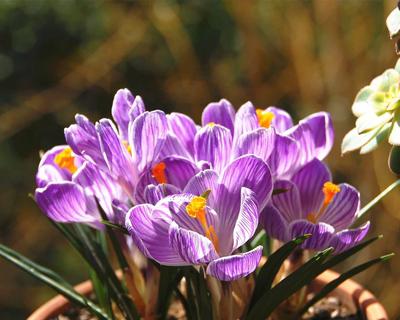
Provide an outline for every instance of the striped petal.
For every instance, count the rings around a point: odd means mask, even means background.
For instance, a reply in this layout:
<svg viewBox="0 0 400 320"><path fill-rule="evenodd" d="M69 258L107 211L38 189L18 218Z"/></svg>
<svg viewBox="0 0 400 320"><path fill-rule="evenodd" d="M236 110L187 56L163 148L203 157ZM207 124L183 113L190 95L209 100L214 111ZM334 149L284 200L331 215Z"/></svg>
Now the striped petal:
<svg viewBox="0 0 400 320"><path fill-rule="evenodd" d="M307 215L311 213L317 213L322 205L324 197L323 191L322 191L324 183L332 180L329 170L324 163L316 159L314 159L303 167L297 172L293 175L292 182L295 183L299 191L300 197L302 204L302 213L304 214L303 218L306 218Z"/></svg>
<svg viewBox="0 0 400 320"><path fill-rule="evenodd" d="M196 126L193 120L189 117L183 114L179 113L172 113L167 115L168 124L169 128L174 134L190 154L194 155L194 138L196 134L197 130Z"/></svg>
<svg viewBox="0 0 400 320"><path fill-rule="evenodd" d="M213 102L208 104L203 111L202 116L202 125L205 126L210 123L218 124L230 130L233 137L234 131L234 125L235 111L233 107L229 101L225 99L222 99L218 102Z"/></svg>
<svg viewBox="0 0 400 320"><path fill-rule="evenodd" d="M196 161L205 161L209 162L214 170L218 172L221 172L227 164L231 156L232 138L230 131L226 128L219 125L208 125L199 130L199 131L196 135L194 145L195 143L195 157Z"/></svg>
<svg viewBox="0 0 400 320"><path fill-rule="evenodd" d="M133 240L136 245L146 257L153 259L164 265L185 265L187 264L174 249L171 245L169 239L169 224L162 219L161 218L155 219L154 212L154 206L147 204L142 204L134 207L128 212L125 224Z"/></svg>
<svg viewBox="0 0 400 320"><path fill-rule="evenodd" d="M340 184L340 192L336 194L323 215L320 220L333 226L336 230L340 230L344 229L348 227L352 224L355 219L360 207L360 195L358 191L353 187L347 184Z"/></svg>
<svg viewBox="0 0 400 320"><path fill-rule="evenodd" d="M85 195L83 188L72 182L64 181L66 182L53 183L49 183L46 187L37 189L35 193L35 199L38 205L45 214L51 219L58 222L69 223L75 222L96 225L100 218L94 199Z"/></svg>
<svg viewBox="0 0 400 320"><path fill-rule="evenodd" d="M174 250L176 250L182 259L188 263L197 265L198 264L205 264L219 257L212 243L209 239L202 235L198 233L191 230L186 229L179 227L174 221L170 226L169 234L170 244Z"/></svg>
<svg viewBox="0 0 400 320"><path fill-rule="evenodd" d="M291 238L299 237L305 234L311 234L311 237L303 242L301 246L304 249L321 250L325 249L329 247L334 236L335 231L333 227L327 224L321 222L321 223L314 224L305 220L297 220L292 222L289 226L289 234Z"/></svg>
<svg viewBox="0 0 400 320"><path fill-rule="evenodd" d="M223 257L215 260L210 263L207 268L206 273L222 281L233 281L243 277L247 276L253 272L257 267L261 258L262 254L263 246L259 246L254 249L250 251L245 253L228 256Z"/></svg>

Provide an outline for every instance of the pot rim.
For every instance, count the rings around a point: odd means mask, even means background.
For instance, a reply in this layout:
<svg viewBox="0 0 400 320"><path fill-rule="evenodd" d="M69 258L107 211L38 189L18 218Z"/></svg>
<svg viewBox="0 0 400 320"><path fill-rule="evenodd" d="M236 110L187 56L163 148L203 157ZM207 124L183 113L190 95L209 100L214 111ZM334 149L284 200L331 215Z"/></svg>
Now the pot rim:
<svg viewBox="0 0 400 320"><path fill-rule="evenodd" d="M354 280L348 279L335 289L330 295L338 296L344 304L353 310L360 309L365 315L367 320L387 320L389 319L383 306L372 293L364 288ZM59 315L70 307L70 301L61 295L57 295L42 305L31 314L26 320L42 320ZM310 286L311 291L318 291L329 282L337 278L339 274L332 270L327 270L316 278ZM83 295L88 295L92 292L93 288L91 281L87 280L74 287L76 291Z"/></svg>

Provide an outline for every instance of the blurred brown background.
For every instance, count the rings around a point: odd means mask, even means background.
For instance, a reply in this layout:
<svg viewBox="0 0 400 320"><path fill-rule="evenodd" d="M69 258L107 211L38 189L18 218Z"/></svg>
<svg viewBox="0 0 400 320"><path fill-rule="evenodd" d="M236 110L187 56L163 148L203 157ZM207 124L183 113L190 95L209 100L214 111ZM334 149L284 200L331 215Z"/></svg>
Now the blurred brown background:
<svg viewBox="0 0 400 320"><path fill-rule="evenodd" d="M356 93L374 77L395 64L394 44L389 40L384 21L396 1L323 1L157 1L135 2L64 0L1 0L0 8L0 242L6 244L39 262L54 268L74 283L87 278L81 260L51 226L28 196L34 189L34 175L39 159L39 151L64 142L63 128L70 125L76 112L85 114L93 120L109 116L113 95L117 89L125 87L142 96L150 109L161 108L167 112L176 111L187 113L199 122L201 109L209 102L225 97L238 107L249 99L259 106L275 105L289 110L297 120L317 110L326 110L332 113L336 131L335 146L328 159L337 182L347 181L361 189L364 204L395 179L385 166L389 148L383 145L377 152L361 157L356 153L340 157L340 143L345 133L353 127L354 119L349 110ZM4 261L0 261L0 319L24 319L36 306L55 293ZM385 239L351 260L351 265L390 251L398 252L400 236L400 190L396 190L367 215L373 222L372 234L384 234ZM400 315L400 254L389 262L369 270L356 279L379 296L393 319Z"/></svg>

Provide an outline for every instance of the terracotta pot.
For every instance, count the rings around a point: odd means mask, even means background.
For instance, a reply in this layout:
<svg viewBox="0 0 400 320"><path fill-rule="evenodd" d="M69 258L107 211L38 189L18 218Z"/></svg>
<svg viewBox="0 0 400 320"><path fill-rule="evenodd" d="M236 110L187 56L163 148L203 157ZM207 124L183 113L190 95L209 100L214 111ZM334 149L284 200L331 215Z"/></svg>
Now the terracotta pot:
<svg viewBox="0 0 400 320"><path fill-rule="evenodd" d="M362 310L367 320L388 320L387 314L384 308L374 296L373 294L365 289L355 281L351 280L347 280L334 291L333 291L331 295L337 296L346 306L355 312L358 309ZM44 320L59 315L70 307L69 301L60 294L40 307L29 316L28 320ZM311 286L311 290L318 290L327 283L333 280L340 275L334 271L328 270L318 277ZM89 295L92 291L92 285L90 281L85 281L74 288L83 295Z"/></svg>

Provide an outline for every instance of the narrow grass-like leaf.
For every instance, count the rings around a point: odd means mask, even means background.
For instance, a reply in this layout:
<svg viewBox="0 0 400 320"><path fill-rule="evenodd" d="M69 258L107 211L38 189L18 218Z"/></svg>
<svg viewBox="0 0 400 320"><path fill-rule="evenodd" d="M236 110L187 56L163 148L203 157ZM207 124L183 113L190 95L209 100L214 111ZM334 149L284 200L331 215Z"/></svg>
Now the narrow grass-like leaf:
<svg viewBox="0 0 400 320"><path fill-rule="evenodd" d="M335 289L341 284L345 281L353 276L358 274L376 264L387 260L391 258L394 254L392 253L369 261L365 263L359 265L343 273L336 279L330 282L315 295L312 299L308 301L298 314L296 318L300 318L303 313L304 313L313 305Z"/></svg>
<svg viewBox="0 0 400 320"><path fill-rule="evenodd" d="M17 252L3 245L0 245L0 256L12 263L21 269L49 286L67 298L73 303L87 309L98 317L103 320L108 320L107 316L101 308L91 301L74 290L72 286L59 276L52 271L41 266L37 268L38 265L29 259L23 256Z"/></svg>
<svg viewBox="0 0 400 320"><path fill-rule="evenodd" d="M107 313L108 317L112 320L114 320L114 316L112 308L112 302L107 284L102 281L101 280L98 275L95 271L94 269L90 268L89 271L91 281L93 285L94 292L101 308Z"/></svg>
<svg viewBox="0 0 400 320"><path fill-rule="evenodd" d="M302 243L312 235L307 234L296 238L286 243L272 254L268 258L266 262L260 270L256 278L256 284L250 304L250 308L255 304L265 291L269 291L277 274L283 263L292 252Z"/></svg>
<svg viewBox="0 0 400 320"><path fill-rule="evenodd" d="M112 223L112 222L103 219L103 220L99 221L103 224L108 227L110 227L118 231L127 235L129 235L129 231L124 227L120 225Z"/></svg>
<svg viewBox="0 0 400 320"><path fill-rule="evenodd" d="M353 247L327 260L326 259L332 251L332 249L327 249L318 253L312 258L283 280L270 290L265 292L262 296L249 312L247 319L264 319L268 317L277 306L291 295L309 283L320 274L326 270L338 264L358 252L378 239L382 238L382 236L377 236ZM327 250L331 250L328 253Z"/></svg>
<svg viewBox="0 0 400 320"><path fill-rule="evenodd" d="M178 285L183 276L183 272L180 268L167 266L160 266L160 277L158 297L157 317L161 319L165 319L170 304L169 304L172 294Z"/></svg>
<svg viewBox="0 0 400 320"><path fill-rule="evenodd" d="M316 254L308 261L271 289L265 292L264 293L250 310L246 319L257 320L266 319L275 309L279 304L290 296L310 281L309 278L313 279L318 272L322 264L333 251L333 248L329 248Z"/></svg>
<svg viewBox="0 0 400 320"><path fill-rule="evenodd" d="M84 226L77 224L75 227L79 233L85 245L89 249L91 254L105 281L107 281L110 287L112 293L115 298L116 302L120 309L123 313L126 319L130 320L133 319L139 319L135 306L125 288L117 277L114 270L112 266L109 262L108 258L102 249L99 243L96 242L93 236Z"/></svg>

